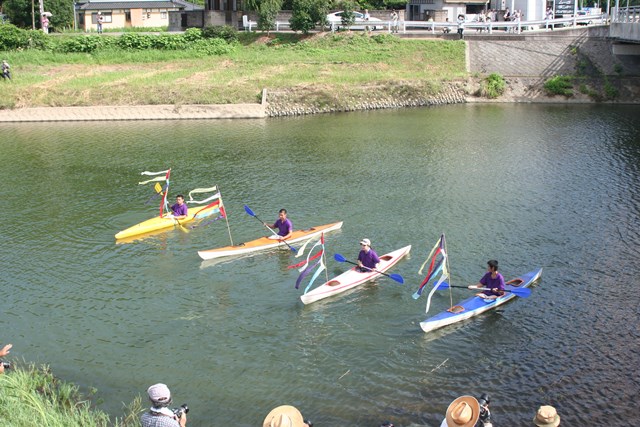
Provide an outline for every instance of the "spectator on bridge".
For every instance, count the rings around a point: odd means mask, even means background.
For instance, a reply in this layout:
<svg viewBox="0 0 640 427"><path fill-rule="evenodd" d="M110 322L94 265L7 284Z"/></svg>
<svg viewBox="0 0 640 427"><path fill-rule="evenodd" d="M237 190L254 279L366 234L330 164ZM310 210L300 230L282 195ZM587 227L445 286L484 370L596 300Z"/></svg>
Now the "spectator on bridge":
<svg viewBox="0 0 640 427"><path fill-rule="evenodd" d="M447 26L443 27L443 33L446 34L450 33L451 31L451 27ZM449 23L449 19L447 16L446 21L446 23Z"/></svg>
<svg viewBox="0 0 640 427"><path fill-rule="evenodd" d="M457 23L458 27L457 31L459 35L459 38L462 39L464 38L463 33L464 29L465 17L463 14L459 14L458 16Z"/></svg>

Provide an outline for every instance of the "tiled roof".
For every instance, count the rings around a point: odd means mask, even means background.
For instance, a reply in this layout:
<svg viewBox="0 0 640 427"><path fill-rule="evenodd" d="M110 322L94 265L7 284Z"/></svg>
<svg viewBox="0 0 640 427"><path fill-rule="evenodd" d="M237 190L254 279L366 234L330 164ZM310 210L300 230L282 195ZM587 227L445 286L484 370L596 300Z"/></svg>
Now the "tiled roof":
<svg viewBox="0 0 640 427"><path fill-rule="evenodd" d="M185 7L180 4L169 1L162 0L162 1L153 0L151 1L120 1L98 2L89 2L84 4L79 8L82 10L104 10L127 9L138 9L179 8L181 9Z"/></svg>

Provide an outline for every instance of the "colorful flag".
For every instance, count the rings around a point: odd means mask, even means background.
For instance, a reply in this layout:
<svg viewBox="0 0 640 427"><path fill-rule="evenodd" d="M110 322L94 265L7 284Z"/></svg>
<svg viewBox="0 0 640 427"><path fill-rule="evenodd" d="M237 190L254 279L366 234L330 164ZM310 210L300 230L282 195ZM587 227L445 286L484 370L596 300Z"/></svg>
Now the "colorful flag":
<svg viewBox="0 0 640 427"><path fill-rule="evenodd" d="M435 282L427 300L426 311L428 312L430 306L431 298L440 285L446 281L449 277L448 260L446 250L446 245L445 236L443 233L440 238L436 243L419 270L420 275L426 265L430 260L428 271L418 290L413 295L413 299L418 299L421 295L423 290L429 282L440 274L439 279Z"/></svg>
<svg viewBox="0 0 640 427"><path fill-rule="evenodd" d="M300 267L299 270L301 273L297 279L296 282L295 288L298 289L302 281L315 269L319 266L312 277L304 292L305 294L310 288L321 272L327 268L324 262L325 247L324 246L324 233L322 233L320 238L312 247L305 261L288 267L289 268L295 268ZM320 246L320 250L316 254L312 255L316 246ZM317 262L312 265L309 265L310 261L316 259L319 258Z"/></svg>

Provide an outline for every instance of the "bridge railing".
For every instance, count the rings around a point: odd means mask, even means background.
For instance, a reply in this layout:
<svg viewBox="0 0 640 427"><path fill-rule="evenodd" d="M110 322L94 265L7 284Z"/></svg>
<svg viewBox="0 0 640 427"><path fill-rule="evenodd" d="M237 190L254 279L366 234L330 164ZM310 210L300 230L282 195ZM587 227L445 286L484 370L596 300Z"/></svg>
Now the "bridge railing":
<svg viewBox="0 0 640 427"><path fill-rule="evenodd" d="M606 14L594 14L592 15L581 15L570 17L545 20L515 21L491 21L485 22L469 21L465 22L462 26L465 31L472 29L480 31L487 31L490 35L495 31L499 31L509 33L518 33L528 29L551 29L555 27L560 27L584 25L597 24L602 24L606 23ZM413 21L399 21L399 30L404 33L409 29L423 28L429 31L433 34L437 32L456 33L460 26L455 22ZM390 22L384 22L384 27L390 32L393 24Z"/></svg>
<svg viewBox="0 0 640 427"><path fill-rule="evenodd" d="M612 21L618 23L636 23L640 22L640 6L634 6L632 7L624 8L620 8L612 14Z"/></svg>

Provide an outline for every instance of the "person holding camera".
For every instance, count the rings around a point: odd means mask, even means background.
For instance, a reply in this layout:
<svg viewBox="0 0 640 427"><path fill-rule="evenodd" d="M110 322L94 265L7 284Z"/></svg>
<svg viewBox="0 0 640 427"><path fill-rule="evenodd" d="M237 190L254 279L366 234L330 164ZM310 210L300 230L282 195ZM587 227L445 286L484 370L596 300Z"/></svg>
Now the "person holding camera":
<svg viewBox="0 0 640 427"><path fill-rule="evenodd" d="M0 350L0 357L3 357L10 353L10 349L12 348L12 344L7 344L1 349ZM11 365L7 362L4 362L0 361L0 374L5 372L5 367L9 367Z"/></svg>
<svg viewBox="0 0 640 427"><path fill-rule="evenodd" d="M145 412L141 417L141 427L186 427L188 409L187 405L183 405L179 408L173 410L168 407L172 402L171 394L169 389L165 384L159 383L149 387L147 391L149 398L153 405L148 412Z"/></svg>

